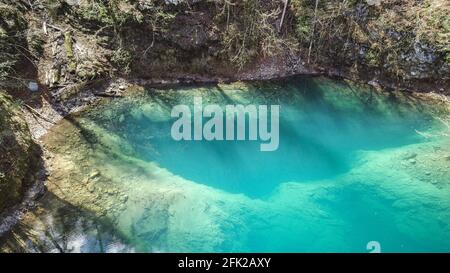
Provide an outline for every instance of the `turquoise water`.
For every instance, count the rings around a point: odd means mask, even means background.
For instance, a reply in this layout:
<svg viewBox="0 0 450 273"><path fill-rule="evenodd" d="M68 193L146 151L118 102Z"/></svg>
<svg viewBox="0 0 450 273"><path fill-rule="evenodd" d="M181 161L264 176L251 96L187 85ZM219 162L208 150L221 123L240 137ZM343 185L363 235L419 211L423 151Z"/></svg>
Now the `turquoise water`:
<svg viewBox="0 0 450 273"><path fill-rule="evenodd" d="M374 150L399 146L421 141L420 136L414 132L415 128L422 130L427 125L425 117L417 114L392 118L386 118L369 109L364 114L338 109L319 101L312 100L298 105L282 105L280 124L280 144L278 150L271 152L260 152L260 141L206 141L174 141L170 134L170 129L175 119L162 122L155 122L144 116L135 119L132 115L125 115L124 128L124 138L136 147L136 156L147 161L155 161L172 172L187 179L234 193L242 193L252 197L263 197L269 195L280 183L288 181L306 181L330 178L348 171L355 162L355 152L359 150ZM147 136L154 136L150 140ZM139 130L139 134L134 133Z"/></svg>
<svg viewBox="0 0 450 273"><path fill-rule="evenodd" d="M366 246L369 241L378 241L383 252L431 252L450 251L450 226L449 161L445 159L448 152L448 137L427 138L418 132L435 133L442 129L426 106L419 101L401 95L385 94L324 79L294 79L276 82L195 87L191 86L168 89L146 89L132 96L102 105L77 117L83 136L90 145L91 164L113 183L127 189L129 198L126 209L118 218L116 227L138 251L279 252L367 252ZM203 97L204 103L231 104L280 104L280 141L278 150L271 152L260 152L260 141L174 141L170 135L170 129L175 119L170 117L170 109L177 104L193 105L193 97ZM105 134L114 135L113 141L104 139Z"/></svg>

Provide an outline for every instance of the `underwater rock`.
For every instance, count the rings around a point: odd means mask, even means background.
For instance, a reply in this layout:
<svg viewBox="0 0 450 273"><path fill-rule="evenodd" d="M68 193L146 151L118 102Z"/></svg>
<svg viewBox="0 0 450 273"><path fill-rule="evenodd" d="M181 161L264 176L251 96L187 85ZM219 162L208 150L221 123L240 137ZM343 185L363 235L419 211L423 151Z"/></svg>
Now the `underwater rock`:
<svg viewBox="0 0 450 273"><path fill-rule="evenodd" d="M97 177L100 176L100 172L98 171L94 171L90 173L89 178L92 179Z"/></svg>
<svg viewBox="0 0 450 273"><path fill-rule="evenodd" d="M88 191L92 193L95 191L95 187L91 184L90 183L87 187Z"/></svg>
<svg viewBox="0 0 450 273"><path fill-rule="evenodd" d="M403 160L409 160L415 158L416 158L417 154L418 153L412 152L406 152L402 157Z"/></svg>
<svg viewBox="0 0 450 273"><path fill-rule="evenodd" d="M128 196L124 194L125 195L121 195L120 198L119 198L122 203L126 203L128 199Z"/></svg>

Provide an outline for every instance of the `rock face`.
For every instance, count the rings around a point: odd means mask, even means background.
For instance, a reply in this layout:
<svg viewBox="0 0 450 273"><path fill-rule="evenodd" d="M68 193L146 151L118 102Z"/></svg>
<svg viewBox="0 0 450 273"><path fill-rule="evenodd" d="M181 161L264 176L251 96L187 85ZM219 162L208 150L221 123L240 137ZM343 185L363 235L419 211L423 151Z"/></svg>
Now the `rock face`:
<svg viewBox="0 0 450 273"><path fill-rule="evenodd" d="M418 91L431 91L450 94L450 28L449 21L450 3L444 0L429 0L425 1L405 0L383 1L379 0L347 1L321 0L316 11L314 1L304 0L289 1L285 16L284 24L280 25L283 1L253 0L232 2L220 0L143 0L138 1L62 0L58 1L38 1L31 7L12 1L0 7L0 32L6 32L7 42L0 45L0 76L9 74L11 69L1 69L12 65L13 55L19 60L21 55L8 45L18 41L16 37L28 37L19 44L32 52L28 59L35 59L37 65L36 80L42 88L49 87L55 98L63 100L75 94L87 84L117 76L138 79L161 79L170 81L203 82L207 79L230 80L243 80L276 78L294 74L323 74L348 78L360 82L370 82L378 87L387 87Z"/></svg>
<svg viewBox="0 0 450 273"><path fill-rule="evenodd" d="M23 119L21 110L11 99L11 97L0 91L0 213L6 208L15 204L20 201L26 188L34 181L34 174L37 169L39 160L39 149L38 145L34 143L25 120Z"/></svg>

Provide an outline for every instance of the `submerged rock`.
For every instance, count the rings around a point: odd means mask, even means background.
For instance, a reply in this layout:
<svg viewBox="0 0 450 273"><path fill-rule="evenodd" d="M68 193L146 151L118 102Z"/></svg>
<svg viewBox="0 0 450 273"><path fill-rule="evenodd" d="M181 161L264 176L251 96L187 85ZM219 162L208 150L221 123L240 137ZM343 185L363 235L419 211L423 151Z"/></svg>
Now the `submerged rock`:
<svg viewBox="0 0 450 273"><path fill-rule="evenodd" d="M100 172L98 171L94 171L90 173L89 178L92 179L97 177L100 176Z"/></svg>
<svg viewBox="0 0 450 273"><path fill-rule="evenodd" d="M406 160L410 160L415 158L417 157L417 153L411 152L406 152L402 157L402 159Z"/></svg>

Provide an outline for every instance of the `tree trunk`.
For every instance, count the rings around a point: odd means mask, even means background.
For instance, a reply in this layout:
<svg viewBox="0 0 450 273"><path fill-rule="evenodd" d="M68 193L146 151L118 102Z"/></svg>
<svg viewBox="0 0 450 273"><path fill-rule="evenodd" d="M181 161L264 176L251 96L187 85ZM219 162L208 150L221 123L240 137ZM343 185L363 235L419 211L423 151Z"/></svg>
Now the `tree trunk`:
<svg viewBox="0 0 450 273"><path fill-rule="evenodd" d="M284 0L284 6L281 19L278 31L280 32L284 21L285 15L289 1L290 0Z"/></svg>
<svg viewBox="0 0 450 273"><path fill-rule="evenodd" d="M319 0L316 0L315 3L314 17L313 22L313 27L310 42L308 53L308 65L310 62L310 56L314 39L315 32L316 20L317 14L317 10L319 2Z"/></svg>

